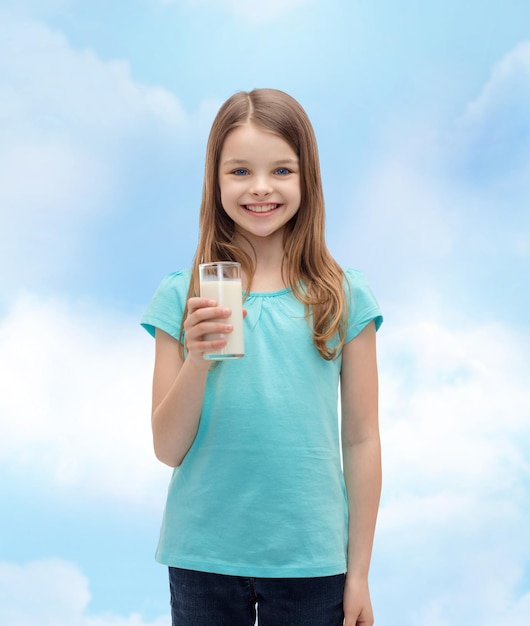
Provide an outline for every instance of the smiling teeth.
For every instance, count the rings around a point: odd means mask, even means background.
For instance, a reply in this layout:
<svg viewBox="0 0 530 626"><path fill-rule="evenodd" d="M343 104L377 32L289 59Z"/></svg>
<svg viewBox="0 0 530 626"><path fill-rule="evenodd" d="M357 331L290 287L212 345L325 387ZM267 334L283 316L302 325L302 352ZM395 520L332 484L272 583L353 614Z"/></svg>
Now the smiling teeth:
<svg viewBox="0 0 530 626"><path fill-rule="evenodd" d="M266 205L259 205L261 206L253 205L244 205L246 209L252 212L261 213L263 213L271 211L275 209L280 205L276 204L268 204Z"/></svg>

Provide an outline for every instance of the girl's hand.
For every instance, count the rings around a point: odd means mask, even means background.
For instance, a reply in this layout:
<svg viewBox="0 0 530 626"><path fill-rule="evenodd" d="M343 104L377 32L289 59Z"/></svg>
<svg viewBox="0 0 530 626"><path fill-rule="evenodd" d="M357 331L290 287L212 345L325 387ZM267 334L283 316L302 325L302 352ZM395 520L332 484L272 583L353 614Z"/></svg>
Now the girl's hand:
<svg viewBox="0 0 530 626"><path fill-rule="evenodd" d="M368 582L366 578L358 578L347 574L346 578L343 603L344 613L344 626L372 626L374 623L374 619L368 586Z"/></svg>
<svg viewBox="0 0 530 626"><path fill-rule="evenodd" d="M217 306L216 302L207 298L197 297L193 297L188 300L188 315L184 324L185 336L185 346L190 358L203 360L205 364L209 363L203 359L203 355L208 352L217 351L226 345L226 338L222 338L206 340L204 335L211 334L227 334L232 332L232 325L223 321L230 316L231 312L230 308Z"/></svg>

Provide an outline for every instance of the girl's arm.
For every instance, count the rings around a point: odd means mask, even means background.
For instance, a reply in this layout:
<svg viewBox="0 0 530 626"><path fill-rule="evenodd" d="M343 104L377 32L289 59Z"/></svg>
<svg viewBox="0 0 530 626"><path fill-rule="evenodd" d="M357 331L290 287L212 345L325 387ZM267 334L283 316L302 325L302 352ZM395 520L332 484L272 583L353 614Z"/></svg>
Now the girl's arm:
<svg viewBox="0 0 530 626"><path fill-rule="evenodd" d="M348 550L348 564L344 597L345 626L371 626L374 621L368 585L368 575L381 489L381 454L378 421L378 382L376 354L375 326L373 322L365 327L361 333L344 346L341 379L342 433L343 465L349 505Z"/></svg>
<svg viewBox="0 0 530 626"><path fill-rule="evenodd" d="M217 350L227 344L225 339L210 341L202 340L206 333L228 333L232 328L214 319L226 318L230 313L229 309L213 306L211 301L204 298L191 298L188 302L188 315L184 325L185 331L187 355L184 361L180 358L178 341L160 329L156 330L156 345L152 400L152 426L154 450L158 459L171 467L179 466L196 437L210 361L203 359L204 352Z"/></svg>

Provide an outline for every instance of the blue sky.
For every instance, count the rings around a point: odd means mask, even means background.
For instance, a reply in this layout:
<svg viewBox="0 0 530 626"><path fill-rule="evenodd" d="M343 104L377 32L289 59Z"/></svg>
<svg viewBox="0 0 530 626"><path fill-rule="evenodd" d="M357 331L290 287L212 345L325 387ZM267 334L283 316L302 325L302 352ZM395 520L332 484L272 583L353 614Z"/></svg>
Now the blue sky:
<svg viewBox="0 0 530 626"><path fill-rule="evenodd" d="M526 0L427 3L417 1L277 0L149 0L77 2L73 0L1 0L0 9L0 623L13 626L169 626L166 571L152 559L170 470L157 463L151 450L149 414L153 344L138 321L162 275L189 265L195 247L205 141L218 106L236 90L267 86L284 89L300 100L312 119L319 142L326 199L328 244L341 264L361 268L373 286L387 319L380 332L381 414L385 480L371 575L376 621L379 626L525 625L530 618L530 363L530 6Z"/></svg>

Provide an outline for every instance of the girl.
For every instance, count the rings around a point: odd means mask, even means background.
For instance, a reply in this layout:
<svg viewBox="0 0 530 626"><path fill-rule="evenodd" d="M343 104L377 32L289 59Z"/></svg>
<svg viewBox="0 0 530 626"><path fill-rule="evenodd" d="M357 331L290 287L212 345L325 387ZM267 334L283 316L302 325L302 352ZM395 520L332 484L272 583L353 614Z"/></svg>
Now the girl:
<svg viewBox="0 0 530 626"><path fill-rule="evenodd" d="M254 626L257 611L260 626L362 626L374 623L367 579L380 492L381 473L377 410L377 377L375 333L382 320L379 308L362 275L357 270L340 270L324 242L324 205L315 135L305 112L295 100L279 90L261 89L234 94L219 110L209 135L200 218L200 237L192 269L171 274L162 281L141 323L156 339L152 423L156 457L173 468L156 560L169 566L173 626ZM218 260L239 261L242 267L245 296L245 357L213 366L202 355L225 346L226 339L206 340L208 333L230 334L232 327L224 322L231 312L198 295L198 264ZM341 406L342 470L338 419L339 381Z"/></svg>

